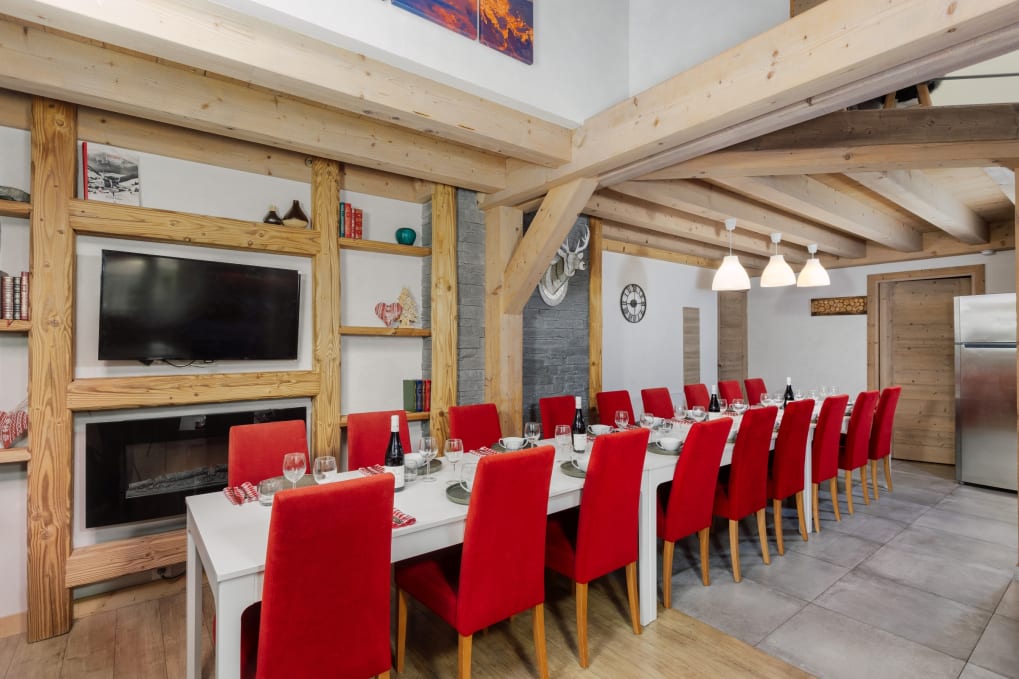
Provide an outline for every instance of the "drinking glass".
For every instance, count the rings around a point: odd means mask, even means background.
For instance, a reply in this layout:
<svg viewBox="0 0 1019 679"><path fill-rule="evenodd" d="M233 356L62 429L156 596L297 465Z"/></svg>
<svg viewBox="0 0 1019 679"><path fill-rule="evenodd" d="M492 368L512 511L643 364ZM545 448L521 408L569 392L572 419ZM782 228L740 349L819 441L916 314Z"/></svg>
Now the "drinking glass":
<svg viewBox="0 0 1019 679"><path fill-rule="evenodd" d="M296 488L296 483L305 475L307 468L306 458L304 452L292 452L285 454L283 462L283 474L292 484L292 488Z"/></svg>
<svg viewBox="0 0 1019 679"><path fill-rule="evenodd" d="M614 421L618 430L625 430L629 423L629 415L628 411L624 410L616 410L614 417Z"/></svg>
<svg viewBox="0 0 1019 679"><path fill-rule="evenodd" d="M464 464L459 482L460 484L467 493L471 493L472 491L477 468L477 463L472 462Z"/></svg>
<svg viewBox="0 0 1019 679"><path fill-rule="evenodd" d="M541 425L537 422L527 422L524 427L524 437L533 447L541 437Z"/></svg>
<svg viewBox="0 0 1019 679"><path fill-rule="evenodd" d="M282 480L277 477L272 477L261 481L258 483L258 500L260 505L264 506L268 506L272 505L274 496L282 487Z"/></svg>
<svg viewBox="0 0 1019 679"><path fill-rule="evenodd" d="M435 438L430 436L423 436L419 439L418 446L418 450L423 462L425 470L425 475L424 482L435 482L434 478L430 477L430 461L435 458L438 452L437 445Z"/></svg>
<svg viewBox="0 0 1019 679"><path fill-rule="evenodd" d="M748 407L746 402L742 399L733 399L731 406L732 411L736 416L740 416L746 411Z"/></svg>
<svg viewBox="0 0 1019 679"><path fill-rule="evenodd" d="M727 400L723 398L718 398L719 408L719 412L723 414L727 412L728 408L728 404Z"/></svg>
<svg viewBox="0 0 1019 679"><path fill-rule="evenodd" d="M462 440L458 438L451 438L446 440L444 448L444 454L453 466L453 470L454 478L456 478L456 473L457 465L462 458L464 450Z"/></svg>
<svg viewBox="0 0 1019 679"><path fill-rule="evenodd" d="M766 407L772 404L771 398L771 394L764 392L760 396L760 401L759 406Z"/></svg>
<svg viewBox="0 0 1019 679"><path fill-rule="evenodd" d="M696 405L688 411L688 416L696 422L703 422L707 417L707 412L704 406Z"/></svg>
<svg viewBox="0 0 1019 679"><path fill-rule="evenodd" d="M653 427L655 418L653 414L649 413L643 413L640 419L640 426L644 428L650 429Z"/></svg>
<svg viewBox="0 0 1019 679"><path fill-rule="evenodd" d="M336 457L331 456L323 456L315 459L313 466L313 476L317 484L323 484L335 481L338 474Z"/></svg>
<svg viewBox="0 0 1019 679"><path fill-rule="evenodd" d="M567 450L572 449L572 431L570 425L556 425L555 430L555 439L557 458L565 455Z"/></svg>

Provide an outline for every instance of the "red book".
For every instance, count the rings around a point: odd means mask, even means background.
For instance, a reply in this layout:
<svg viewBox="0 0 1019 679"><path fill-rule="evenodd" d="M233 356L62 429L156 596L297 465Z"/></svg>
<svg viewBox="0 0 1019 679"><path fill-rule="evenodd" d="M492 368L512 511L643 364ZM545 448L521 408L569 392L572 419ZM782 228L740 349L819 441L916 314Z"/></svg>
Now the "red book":
<svg viewBox="0 0 1019 679"><path fill-rule="evenodd" d="M343 206L344 210L344 223L345 237L350 238L356 237L354 235L353 209L350 203L346 202Z"/></svg>
<svg viewBox="0 0 1019 679"><path fill-rule="evenodd" d="M360 239L363 237L363 209L354 209L353 212L354 222L355 238Z"/></svg>
<svg viewBox="0 0 1019 679"><path fill-rule="evenodd" d="M428 380L424 380L424 403L423 410L426 412L430 411L431 407L431 379L426 379Z"/></svg>

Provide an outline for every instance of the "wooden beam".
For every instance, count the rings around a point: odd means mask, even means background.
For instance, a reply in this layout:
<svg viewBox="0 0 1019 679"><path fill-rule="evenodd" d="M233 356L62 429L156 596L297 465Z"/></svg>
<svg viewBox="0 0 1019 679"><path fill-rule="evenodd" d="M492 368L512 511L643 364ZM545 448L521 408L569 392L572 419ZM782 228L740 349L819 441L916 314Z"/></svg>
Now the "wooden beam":
<svg viewBox="0 0 1019 679"><path fill-rule="evenodd" d="M657 180L686 178L834 173L899 169L994 165L1019 157L1019 103L967 106L921 107L865 110L838 111L649 174L640 179Z"/></svg>
<svg viewBox="0 0 1019 679"><path fill-rule="evenodd" d="M936 185L926 174L919 170L894 170L874 173L852 173L848 176L879 195L897 204L935 226L964 242L972 244L986 243L988 236L988 225L984 220L944 188Z"/></svg>
<svg viewBox="0 0 1019 679"><path fill-rule="evenodd" d="M830 0L818 8L779 25L590 118L574 134L575 151L570 162L554 170L520 166L511 169L506 188L486 198L483 206L521 203L549 187L583 176L599 176L607 186L851 105L905 85L912 84L1013 49L1019 32L1019 4L1012 0L989 0L985 2L954 2L933 8L928 0Z"/></svg>
<svg viewBox="0 0 1019 679"><path fill-rule="evenodd" d="M739 226L766 235L775 232L782 232L783 240L804 246L817 242L820 251L844 257L864 256L865 248L864 242L804 220L705 183L679 180L656 182L626 182L612 186L613 191L719 222L731 217L738 219Z"/></svg>
<svg viewBox="0 0 1019 679"><path fill-rule="evenodd" d="M506 313L517 314L521 313L541 277L597 186L597 181L590 179L578 179L567 184L554 188L549 192L508 263L503 277L502 310Z"/></svg>
<svg viewBox="0 0 1019 679"><path fill-rule="evenodd" d="M603 236L603 224L601 219L591 217L589 221L590 237L587 251L589 280L588 328L589 332L589 379L588 410L592 418L596 408L596 394L602 390L603 340L603 304L602 300L603 268L602 258Z"/></svg>
<svg viewBox="0 0 1019 679"><path fill-rule="evenodd" d="M895 249L906 251L917 251L921 249L921 234L901 221L897 216L875 206L861 201L807 176L776 176L772 177L732 177L716 180L719 184L762 201L787 209L842 230Z"/></svg>
<svg viewBox="0 0 1019 679"><path fill-rule="evenodd" d="M868 243L866 256L862 258L847 259L825 256L820 257L825 268L839 268L863 266L963 255L978 254L986 250L993 251L1012 250L1015 246L1014 227L1011 221L1006 221L989 224L989 241L979 244L967 244L942 231L933 231L922 234L923 249L912 252L905 252L882 246L875 243Z"/></svg>
<svg viewBox="0 0 1019 679"><path fill-rule="evenodd" d="M339 199L341 184L341 169L338 162L317 158L312 162L311 181L311 216L314 233L319 236L320 247L312 260L313 329L312 370L319 375L319 390L312 398L310 453L315 457L328 455L341 459L341 429L339 425L341 396L340 363L341 357L339 328L340 320L340 263L339 244L335 232L339 217Z"/></svg>
<svg viewBox="0 0 1019 679"><path fill-rule="evenodd" d="M606 240L643 246L672 252L678 255L685 255L702 261L709 262L715 267L719 265L723 257L729 253L728 249L710 246L697 242L613 222L605 221L603 225L603 233ZM748 269L763 269L768 262L767 258L739 253L741 263Z"/></svg>
<svg viewBox="0 0 1019 679"><path fill-rule="evenodd" d="M605 251L614 253L660 260L674 263L707 268L717 267L717 262L708 259L654 247L607 239L603 241Z"/></svg>
<svg viewBox="0 0 1019 679"><path fill-rule="evenodd" d="M160 0L105 0L101 3L83 3L76 0L10 0L3 5L5 14L168 60L302 98L435 137L550 166L560 165L571 157L571 134L566 128L405 71L357 53L311 38L280 25L245 15L204 0L185 3Z"/></svg>
<svg viewBox="0 0 1019 679"><path fill-rule="evenodd" d="M32 120L31 109L32 97L23 93L0 89L0 126L26 130L30 129Z"/></svg>
<svg viewBox="0 0 1019 679"><path fill-rule="evenodd" d="M500 206L485 212L485 400L497 404L503 431L519 431L523 425L522 382L522 309L516 313L505 313L503 299L506 284L505 273L512 254L519 245L523 231L521 210Z"/></svg>
<svg viewBox="0 0 1019 679"><path fill-rule="evenodd" d="M106 581L118 577L181 563L186 560L186 532L182 529L157 534L102 543L75 549L68 560L65 585L69 588Z"/></svg>
<svg viewBox="0 0 1019 679"><path fill-rule="evenodd" d="M31 194L33 203L30 246L32 327L28 340L31 363L37 368L29 371L29 417L31 424L31 458L28 464L27 529L28 551L27 584L28 622L27 639L32 642L68 632L71 622L71 595L65 584L67 559L71 553L73 456L73 417L67 402L67 386L73 377L74 351L73 305L75 249L74 234L68 224L68 203L74 189L77 165L76 107L67 103L35 98L32 104L31 154L32 158Z"/></svg>
<svg viewBox="0 0 1019 679"><path fill-rule="evenodd" d="M999 186L1003 194L1015 205L1016 201L1016 173L1013 169L995 166L984 167L985 173Z"/></svg>
<svg viewBox="0 0 1019 679"><path fill-rule="evenodd" d="M116 112L285 149L314 157L324 157L365 167L485 191L498 190L505 182L505 160L497 156L363 117L223 79L6 21L0 21L0 86Z"/></svg>
<svg viewBox="0 0 1019 679"><path fill-rule="evenodd" d="M456 188L450 186L436 185L432 197L431 316L431 380L431 413L429 431L436 439L440 449L449 434L448 408L456 404L458 389L458 302L457 247L458 237Z"/></svg>

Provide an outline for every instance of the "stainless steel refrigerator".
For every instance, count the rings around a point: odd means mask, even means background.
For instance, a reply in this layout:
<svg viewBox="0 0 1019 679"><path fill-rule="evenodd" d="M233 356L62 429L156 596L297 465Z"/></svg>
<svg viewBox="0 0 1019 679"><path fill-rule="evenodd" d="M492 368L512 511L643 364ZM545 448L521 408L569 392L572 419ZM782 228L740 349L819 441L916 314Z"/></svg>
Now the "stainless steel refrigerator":
<svg viewBox="0 0 1019 679"><path fill-rule="evenodd" d="M1013 490L1017 489L1016 297L1014 293L955 297L956 447L956 478L962 482Z"/></svg>

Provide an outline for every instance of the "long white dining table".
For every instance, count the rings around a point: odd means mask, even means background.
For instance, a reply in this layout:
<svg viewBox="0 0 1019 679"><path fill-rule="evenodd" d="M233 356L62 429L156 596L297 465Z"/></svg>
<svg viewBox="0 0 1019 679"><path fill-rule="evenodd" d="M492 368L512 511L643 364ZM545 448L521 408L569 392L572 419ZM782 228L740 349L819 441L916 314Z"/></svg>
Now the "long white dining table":
<svg viewBox="0 0 1019 679"><path fill-rule="evenodd" d="M233 679L240 675L240 618L245 608L261 599L264 566L271 509L254 502L236 506L230 504L222 492L187 497L186 676L190 679L201 678L201 639L203 587L203 573L207 575L216 610L215 665L217 679ZM416 480L395 496L395 507L415 517L415 524L393 529L392 562L461 543L463 539L467 507L452 502L445 497L445 487L455 479L448 462L434 476L434 484ZM647 625L657 618L657 584L658 570L656 520L657 486L672 479L678 456L647 453L640 496L638 580L641 625ZM551 513L579 505L584 479L568 476L558 468L565 459L557 458L551 479L548 508ZM804 503L808 532L811 528L811 493L804 492ZM805 489L810 490L810 454L805 461ZM726 445L722 465L730 464L733 445L731 441ZM355 471L341 474L340 479L358 478L361 474ZM466 454L463 461L471 461L472 455Z"/></svg>

